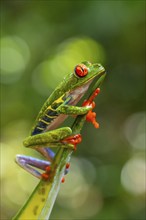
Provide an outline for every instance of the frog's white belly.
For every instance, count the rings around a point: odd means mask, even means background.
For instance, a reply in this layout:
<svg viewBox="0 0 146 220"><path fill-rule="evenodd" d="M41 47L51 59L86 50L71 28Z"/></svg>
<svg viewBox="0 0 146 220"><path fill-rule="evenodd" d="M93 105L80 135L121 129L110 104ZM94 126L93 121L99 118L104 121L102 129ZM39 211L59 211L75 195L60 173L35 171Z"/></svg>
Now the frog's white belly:
<svg viewBox="0 0 146 220"><path fill-rule="evenodd" d="M68 104L71 105L76 105L88 89L88 88L92 81L89 82L84 86L78 88L70 93L71 99ZM47 127L45 130L45 131L52 130L56 128L61 124L64 122L64 121L68 116L69 115L61 114L55 118Z"/></svg>

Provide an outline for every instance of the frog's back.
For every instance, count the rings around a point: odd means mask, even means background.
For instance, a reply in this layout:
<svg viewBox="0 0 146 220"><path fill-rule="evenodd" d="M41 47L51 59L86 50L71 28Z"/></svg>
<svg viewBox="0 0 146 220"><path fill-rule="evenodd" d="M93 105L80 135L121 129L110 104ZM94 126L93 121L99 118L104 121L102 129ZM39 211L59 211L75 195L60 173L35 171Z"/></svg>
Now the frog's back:
<svg viewBox="0 0 146 220"><path fill-rule="evenodd" d="M41 133L46 130L49 125L58 117L58 114L56 110L59 106L65 102L67 97L67 93L64 91L60 89L61 85L61 83L54 91L46 101L40 111L38 115L34 125L31 131L31 135L35 135Z"/></svg>

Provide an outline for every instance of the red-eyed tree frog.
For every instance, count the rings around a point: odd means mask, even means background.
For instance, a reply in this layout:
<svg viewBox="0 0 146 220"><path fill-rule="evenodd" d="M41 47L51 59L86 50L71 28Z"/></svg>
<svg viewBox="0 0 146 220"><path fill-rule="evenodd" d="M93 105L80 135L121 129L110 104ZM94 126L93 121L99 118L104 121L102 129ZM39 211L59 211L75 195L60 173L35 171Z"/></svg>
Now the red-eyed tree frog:
<svg viewBox="0 0 146 220"><path fill-rule="evenodd" d="M98 77L99 79L105 72L104 67L97 63L93 64L87 61L85 61L75 66L73 72L68 74L63 80L60 84L53 92L44 104L39 113L30 134L30 136L25 139L23 143L25 147L29 147L34 149L41 153L47 160L42 160L27 156L21 155L16 155L16 162L23 168L36 177L40 179L47 179L50 177L47 174L51 168L51 163L53 159L55 154L50 148L57 147L62 147L66 148L75 149L77 144L81 142L81 135L79 134L73 135L70 127L66 127L58 128L65 119L70 115L81 115L86 114L91 111L94 106L93 101L92 103L87 100L82 107L75 106L84 94L85 94L94 78ZM69 163L66 166L65 174L67 173L69 168ZM91 117L94 119L92 121L96 128L95 117ZM38 168L46 172L43 173L39 172L36 168ZM90 116L89 114L87 120L89 120Z"/></svg>

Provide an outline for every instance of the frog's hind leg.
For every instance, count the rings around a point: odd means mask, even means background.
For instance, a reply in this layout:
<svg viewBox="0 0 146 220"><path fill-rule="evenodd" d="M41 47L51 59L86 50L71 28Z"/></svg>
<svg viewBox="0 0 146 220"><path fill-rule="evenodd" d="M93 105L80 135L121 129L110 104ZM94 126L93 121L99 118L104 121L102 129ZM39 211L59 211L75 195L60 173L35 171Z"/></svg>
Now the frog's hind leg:
<svg viewBox="0 0 146 220"><path fill-rule="evenodd" d="M36 148L35 149L51 162L52 162L55 156L55 154L49 147L47 148L38 148L40 147ZM48 171L49 167L46 167L45 170L46 170L45 173L44 173L40 176L44 179L48 179L49 175L48 176ZM67 163L64 171L64 175L68 174L68 173L70 169L70 165L71 164Z"/></svg>
<svg viewBox="0 0 146 220"><path fill-rule="evenodd" d="M51 163L48 161L38 159L33 157L22 155L16 155L16 159L15 160L18 165L30 173L34 176L40 179L42 179L42 173L37 170L38 169L32 168L35 167L44 171L49 168Z"/></svg>
<svg viewBox="0 0 146 220"><path fill-rule="evenodd" d="M36 177L40 179L44 179L45 180L49 179L49 174L51 170L51 163L50 161L42 160L29 156L21 155L16 155L16 156L15 160L18 165L31 174ZM50 152L53 160L53 157L54 159L55 153L48 148L45 148L43 149L47 151L44 153L49 153L49 157L50 156ZM65 176L69 171L69 167L67 163L64 173ZM46 172L40 172L36 169L34 168L37 168L44 171Z"/></svg>
<svg viewBox="0 0 146 220"><path fill-rule="evenodd" d="M49 147L45 148L45 147L40 148L42 147L36 147L35 150L36 150L44 156L45 158L51 162L53 161L55 154Z"/></svg>

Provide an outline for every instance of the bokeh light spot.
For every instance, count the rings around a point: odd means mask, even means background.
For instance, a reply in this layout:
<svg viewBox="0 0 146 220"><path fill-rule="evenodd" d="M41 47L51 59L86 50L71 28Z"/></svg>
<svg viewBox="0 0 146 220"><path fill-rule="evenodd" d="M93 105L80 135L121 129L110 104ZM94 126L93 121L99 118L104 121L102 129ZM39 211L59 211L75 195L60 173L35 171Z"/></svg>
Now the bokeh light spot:
<svg viewBox="0 0 146 220"><path fill-rule="evenodd" d="M146 163L144 159L137 157L133 158L131 158L124 166L121 173L121 182L124 188L129 192L133 194L138 195L142 194L146 192Z"/></svg>
<svg viewBox="0 0 146 220"><path fill-rule="evenodd" d="M65 198L64 201L65 204L67 200L68 199L75 197L79 194L80 191L86 191L86 193L84 193L84 199L86 196L87 190L89 186L88 185L85 181L83 174L83 172L80 166L79 166L80 164L79 159L73 158L72 157L71 165L71 169L70 167L71 172L69 174L66 178L66 184L65 188L63 184L62 189L59 194L61 199L61 197ZM71 203L67 203L67 206L72 206ZM64 204L62 203L61 203L62 205Z"/></svg>
<svg viewBox="0 0 146 220"><path fill-rule="evenodd" d="M10 83L14 82L19 79L22 74L24 71L29 61L30 57L30 52L29 48L27 44L24 40L19 37L15 36L6 36L8 37L3 37L1 40L1 74L2 82L5 83Z"/></svg>
<svg viewBox="0 0 146 220"><path fill-rule="evenodd" d="M144 150L145 148L145 122L146 116L145 112L139 112L134 114L133 114L130 116L129 116L124 125L123 130L124 133L126 138L133 148L141 150Z"/></svg>
<svg viewBox="0 0 146 220"><path fill-rule="evenodd" d="M25 64L22 56L20 52L13 48L5 47L6 48L2 48L1 53L1 66L2 70L4 70L7 74L20 71L23 69L24 69Z"/></svg>

